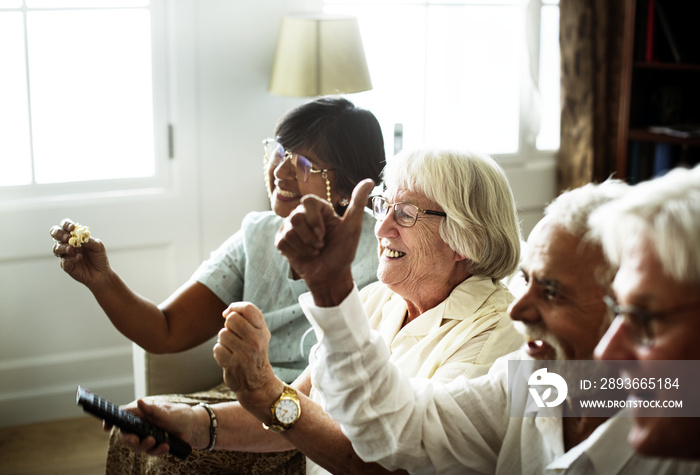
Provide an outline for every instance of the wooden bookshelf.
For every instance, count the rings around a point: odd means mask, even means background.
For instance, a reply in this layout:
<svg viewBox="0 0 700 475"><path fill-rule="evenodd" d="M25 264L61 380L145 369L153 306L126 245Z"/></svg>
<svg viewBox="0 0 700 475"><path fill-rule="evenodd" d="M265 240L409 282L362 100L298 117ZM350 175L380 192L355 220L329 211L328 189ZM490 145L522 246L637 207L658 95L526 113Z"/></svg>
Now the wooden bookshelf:
<svg viewBox="0 0 700 475"><path fill-rule="evenodd" d="M680 63L662 62L634 61L633 65L635 69L650 69L674 71L693 71L700 72L700 64L688 63Z"/></svg>
<svg viewBox="0 0 700 475"><path fill-rule="evenodd" d="M628 131L628 139L630 140L654 142L662 142L696 147L700 147L700 137L677 137L672 135L656 133L652 132L647 129L641 129L630 128Z"/></svg>
<svg viewBox="0 0 700 475"><path fill-rule="evenodd" d="M648 163L640 164L640 160L657 160L656 151L665 154L663 164L675 166L691 166L700 161L700 137L694 134L687 137L651 132L650 127L700 126L700 42L689 40L697 29L697 20L700 14L700 1L686 2L682 0L625 0L625 23L624 27L620 107L618 117L616 176L633 183L650 178L656 173L661 171ZM644 156L639 156L639 150L645 150ZM663 26L659 15L663 16Z"/></svg>

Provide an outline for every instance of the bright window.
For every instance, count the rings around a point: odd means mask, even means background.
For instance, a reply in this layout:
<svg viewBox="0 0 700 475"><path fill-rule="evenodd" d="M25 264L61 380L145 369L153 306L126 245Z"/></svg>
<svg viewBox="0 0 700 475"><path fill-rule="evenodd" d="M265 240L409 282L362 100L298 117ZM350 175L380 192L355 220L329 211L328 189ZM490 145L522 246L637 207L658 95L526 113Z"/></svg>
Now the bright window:
<svg viewBox="0 0 700 475"><path fill-rule="evenodd" d="M0 187L38 188L53 184L156 177L159 165L159 144L155 132L154 61L152 56L154 37L153 5L158 1L130 0L0 0L0 105Z"/></svg>
<svg viewBox="0 0 700 475"><path fill-rule="evenodd" d="M559 147L559 74L558 1L494 0L391 1L325 0L325 12L350 14L358 17L374 87L372 91L352 95L354 102L373 111L381 121L384 134L388 138L387 153L395 152L398 148L432 144L476 149L493 155L527 157L555 150Z"/></svg>

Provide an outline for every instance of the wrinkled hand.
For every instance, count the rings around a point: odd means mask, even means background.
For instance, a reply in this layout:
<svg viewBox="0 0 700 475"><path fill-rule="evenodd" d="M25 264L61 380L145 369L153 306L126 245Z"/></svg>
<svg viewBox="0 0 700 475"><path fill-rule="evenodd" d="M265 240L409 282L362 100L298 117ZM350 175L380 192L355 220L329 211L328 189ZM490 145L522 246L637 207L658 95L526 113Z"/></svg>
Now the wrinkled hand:
<svg viewBox="0 0 700 475"><path fill-rule="evenodd" d="M363 216L365 204L374 184L371 180L365 179L354 188L351 201L343 217L338 217L324 201L314 195L307 195L302 199L301 203L285 220L283 227L276 236L276 244L281 253L287 257L292 267L305 281L316 298L316 290L328 292L330 287L338 283L347 284L348 278L352 286L351 265L361 236Z"/></svg>
<svg viewBox="0 0 700 475"><path fill-rule="evenodd" d="M164 402L148 402L140 399L121 408L132 413L143 419L156 425L188 443L194 448L205 448L209 442L209 417L197 411L206 411L202 408L196 409L186 404L176 404ZM169 445L165 443L156 446L155 437L149 436L141 439L135 434L119 429L118 437L121 442L135 452L144 452L156 456L166 455L169 450ZM103 427L107 432L113 427L109 424L103 421Z"/></svg>
<svg viewBox="0 0 700 475"><path fill-rule="evenodd" d="M98 239L92 237L80 247L76 248L68 244L70 233L75 227L75 223L69 219L63 219L59 226L51 226L50 235L54 239L53 252L59 258L62 269L77 281L89 286L96 281L109 270L109 264L104 244Z"/></svg>
<svg viewBox="0 0 700 475"><path fill-rule="evenodd" d="M268 358L268 351L270 335L262 314L256 306L247 302L233 302L223 313L225 320L225 326L219 333L217 342L214 348L214 357L223 370L224 380L228 387L235 392L240 403L249 410L255 413L250 404L263 401L262 407L269 409L269 397L276 398L282 391L282 384L274 374Z"/></svg>

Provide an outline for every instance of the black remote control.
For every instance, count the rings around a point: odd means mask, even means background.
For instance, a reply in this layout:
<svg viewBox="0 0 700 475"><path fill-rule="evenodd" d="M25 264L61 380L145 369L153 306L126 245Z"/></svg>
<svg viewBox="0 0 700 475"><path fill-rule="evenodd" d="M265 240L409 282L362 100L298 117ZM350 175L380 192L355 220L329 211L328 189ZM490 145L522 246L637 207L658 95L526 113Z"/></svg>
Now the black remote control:
<svg viewBox="0 0 700 475"><path fill-rule="evenodd" d="M164 430L148 422L129 412L122 410L116 405L84 388L79 385L76 395L76 403L82 406L85 411L111 424L127 431L135 434L142 438L149 436L154 436L157 444L164 443L169 443L169 453L183 460L189 456L192 450L191 446L187 443L178 438L171 435Z"/></svg>

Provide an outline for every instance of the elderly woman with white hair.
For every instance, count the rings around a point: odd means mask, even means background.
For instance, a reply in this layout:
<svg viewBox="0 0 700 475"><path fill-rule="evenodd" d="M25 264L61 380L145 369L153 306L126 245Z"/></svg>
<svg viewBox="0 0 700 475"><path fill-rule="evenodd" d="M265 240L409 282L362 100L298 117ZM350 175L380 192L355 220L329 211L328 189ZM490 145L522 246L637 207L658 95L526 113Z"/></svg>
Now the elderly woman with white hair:
<svg viewBox="0 0 700 475"><path fill-rule="evenodd" d="M520 254L520 233L514 199L503 170L488 156L458 151L427 149L403 152L389 161L383 173L384 193L371 197L380 262L377 274L380 281L358 292L349 269L356 249L345 249L339 255L325 256L316 251L290 264L304 278L313 295L345 292L351 305L357 303L356 312L365 312L372 328L378 330L394 363L410 376L448 382L460 375L475 377L486 373L495 359L519 348L523 339L514 329L506 311L514 298L500 280L516 271ZM289 387L274 375L266 356L270 335L260 311L252 304L237 303L225 310L226 324L213 353L224 370L224 380L239 395L239 401L219 410L216 448L241 451L279 451L297 448L307 455L307 474L324 470L363 473L385 470L376 464L367 464L358 458L339 426L322 410L307 371ZM341 219L325 203L310 196L288 217L278 237L278 247L283 253L290 248L307 248L313 242L318 249L341 233L360 236L362 210L373 184L367 180L356 187L349 210ZM169 413L141 401L138 412L197 447L210 444L210 421L198 419L187 407ZM314 269L330 265L337 270L344 289L315 278ZM132 439L131 446L159 454L167 452L167 446L153 447L153 441ZM177 419L166 416L177 412Z"/></svg>

